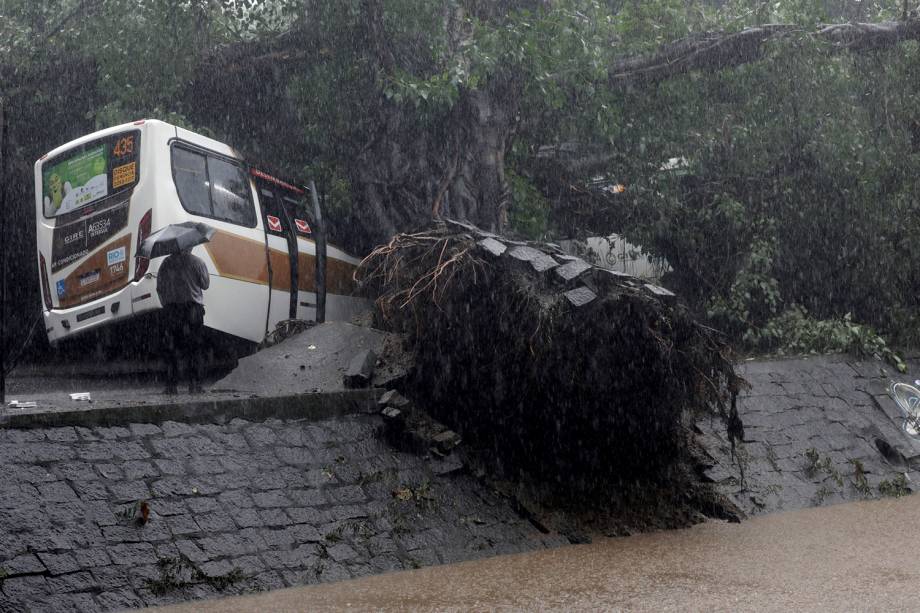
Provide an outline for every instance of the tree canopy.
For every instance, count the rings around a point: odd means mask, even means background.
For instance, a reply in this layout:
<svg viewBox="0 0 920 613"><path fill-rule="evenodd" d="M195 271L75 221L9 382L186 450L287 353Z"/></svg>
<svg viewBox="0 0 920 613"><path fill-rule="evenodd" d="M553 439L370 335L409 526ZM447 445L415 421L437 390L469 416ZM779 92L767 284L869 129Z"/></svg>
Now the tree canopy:
<svg viewBox="0 0 920 613"><path fill-rule="evenodd" d="M247 0L51 0L0 0L0 73L11 132L14 185L5 186L19 202L28 203L30 161L54 146L93 129L143 117L158 117L215 135L292 177L316 177L332 201L341 239L357 250L442 215L472 220L484 228L549 239L618 232L669 262L674 270L671 283L715 323L757 347L772 348L816 317L834 322L838 345L864 333L853 320L901 333L915 320L916 259L909 245L917 222L920 151L920 19L904 0L842 0L765 2L758 0ZM624 195L591 188L607 181L626 184ZM663 170L664 161L682 159L680 169Z"/></svg>

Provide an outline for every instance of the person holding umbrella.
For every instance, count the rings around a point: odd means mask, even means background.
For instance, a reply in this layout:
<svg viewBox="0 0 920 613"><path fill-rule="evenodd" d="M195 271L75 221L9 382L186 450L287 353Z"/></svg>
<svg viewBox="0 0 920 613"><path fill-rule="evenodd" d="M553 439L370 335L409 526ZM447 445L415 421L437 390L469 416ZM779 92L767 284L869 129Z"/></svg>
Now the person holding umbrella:
<svg viewBox="0 0 920 613"><path fill-rule="evenodd" d="M210 277L205 262L190 252L193 246L208 241L214 232L213 228L201 223L171 224L144 240L140 251L142 256L153 258L169 254L157 273L157 293L164 310L166 323L165 335L166 339L167 384L165 393L176 395L180 362L184 360L188 364L189 393L201 393L202 365L201 361L202 345L202 331L205 311L203 293L209 287Z"/></svg>

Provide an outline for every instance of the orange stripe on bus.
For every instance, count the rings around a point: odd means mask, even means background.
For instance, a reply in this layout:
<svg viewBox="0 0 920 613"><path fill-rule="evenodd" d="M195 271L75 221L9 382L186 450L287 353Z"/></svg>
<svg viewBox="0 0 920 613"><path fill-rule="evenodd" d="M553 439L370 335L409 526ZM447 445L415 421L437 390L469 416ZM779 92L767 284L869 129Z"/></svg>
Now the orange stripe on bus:
<svg viewBox="0 0 920 613"><path fill-rule="evenodd" d="M217 231L205 246L220 276L258 284L267 285L269 279L265 245L261 242L221 231ZM349 295L355 290L353 275L355 266L340 260L327 258L327 291L332 294ZM289 291L291 284L291 274L288 254L282 250L268 249L272 270L271 288L282 291ZM298 290L311 292L315 290L315 256L301 253L298 256Z"/></svg>

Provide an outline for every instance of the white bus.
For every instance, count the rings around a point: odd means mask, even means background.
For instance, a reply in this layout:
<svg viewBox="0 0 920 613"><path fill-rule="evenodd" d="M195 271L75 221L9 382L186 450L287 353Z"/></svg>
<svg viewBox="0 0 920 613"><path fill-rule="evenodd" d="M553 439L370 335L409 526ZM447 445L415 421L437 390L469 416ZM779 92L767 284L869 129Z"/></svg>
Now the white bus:
<svg viewBox="0 0 920 613"><path fill-rule="evenodd" d="M315 268L316 246L312 234L304 190L246 164L233 148L209 138L160 121L144 120L95 132L54 149L35 163L37 252L46 334L53 344L75 335L159 309L155 275L162 258L150 261L137 255L139 246L152 232L171 223L202 221L217 229L211 241L193 249L206 263L211 275L210 287L205 293L205 327L258 343L282 320L316 318ZM359 260L330 245L326 261L326 319L346 320L368 308L366 300L353 297L353 272Z"/></svg>

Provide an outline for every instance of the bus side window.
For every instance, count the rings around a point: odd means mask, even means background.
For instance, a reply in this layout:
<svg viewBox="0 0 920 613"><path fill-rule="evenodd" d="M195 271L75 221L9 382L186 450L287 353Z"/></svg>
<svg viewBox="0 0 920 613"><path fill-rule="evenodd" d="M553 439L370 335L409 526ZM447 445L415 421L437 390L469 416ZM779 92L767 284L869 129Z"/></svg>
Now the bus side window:
<svg viewBox="0 0 920 613"><path fill-rule="evenodd" d="M291 219L298 220L294 223L305 223L306 227L297 226L297 232L302 235L309 236L312 232L313 217L312 213L307 210L304 200L301 198L296 200L287 196L283 198L285 207Z"/></svg>
<svg viewBox="0 0 920 613"><path fill-rule="evenodd" d="M265 215L278 218L282 226L286 228L287 226L287 221L274 193L266 188L260 188L261 199Z"/></svg>
<svg viewBox="0 0 920 613"><path fill-rule="evenodd" d="M211 216L210 198L206 167L205 156L179 147L174 147L172 153L172 160L175 185L182 205L189 213Z"/></svg>
<svg viewBox="0 0 920 613"><path fill-rule="evenodd" d="M252 227L256 225L253 205L249 197L248 178L242 167L220 159L208 156L208 173L211 180L211 198L214 217L232 223Z"/></svg>

